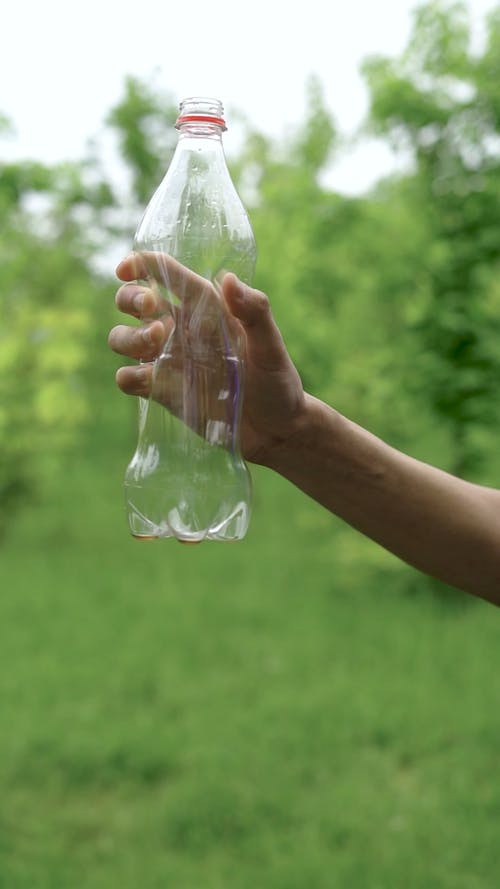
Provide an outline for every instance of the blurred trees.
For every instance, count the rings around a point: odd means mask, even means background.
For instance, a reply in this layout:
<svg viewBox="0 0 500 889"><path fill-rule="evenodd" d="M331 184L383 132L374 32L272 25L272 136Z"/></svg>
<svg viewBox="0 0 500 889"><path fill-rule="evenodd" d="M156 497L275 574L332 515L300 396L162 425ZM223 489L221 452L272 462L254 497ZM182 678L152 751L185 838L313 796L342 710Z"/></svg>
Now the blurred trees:
<svg viewBox="0 0 500 889"><path fill-rule="evenodd" d="M410 202L414 216L425 224L428 242L414 273L421 286L412 291L415 302L413 331L422 351L414 367L417 380L440 424L448 427L453 451L450 469L459 474L472 473L483 456L475 434L478 426L490 423L496 413L498 384L500 377L500 297L495 279L500 257L500 79L500 9L489 17L486 43L482 54L474 50L465 4L432 2L416 10L413 34L405 52L397 59L372 58L363 65L371 93L371 124L375 132L410 151L414 161Z"/></svg>
<svg viewBox="0 0 500 889"><path fill-rule="evenodd" d="M409 45L399 59L371 58L363 66L371 97L370 126L381 137L410 153L413 163L406 173L379 183L371 193L355 198L336 194L324 186L323 174L334 159L339 137L317 81L309 82L307 117L287 140L277 143L246 124L241 150L229 163L251 215L260 249L256 285L269 292L278 322L307 387L397 446L460 473L477 474L492 450L499 358L500 286L497 282L500 180L500 11L490 15L485 46L474 49L464 6L431 2L418 8ZM3 519L72 441L98 399L105 397L107 414L116 410L105 338L112 311L112 267L104 277L96 268L106 266L106 251L112 243L130 243L137 218L168 164L176 142L174 102L153 86L128 77L121 100L108 116L107 129L116 138L118 179L105 172L95 155L77 164L49 168L35 162L0 165L1 249L3 265L0 398L1 512Z"/></svg>
<svg viewBox="0 0 500 889"><path fill-rule="evenodd" d="M0 259L2 267L0 350L0 535L20 503L33 495L47 475L56 470L60 454L72 443L88 414L88 394L85 390L83 371L87 361L86 345L100 285L90 266L94 246L90 235L92 221L112 199L106 184L86 182L85 165L63 165L53 168L34 162L0 164Z"/></svg>
<svg viewBox="0 0 500 889"><path fill-rule="evenodd" d="M133 197L143 209L166 171L176 146L178 135L174 127L177 116L177 109L169 98L152 85L144 83L134 77L128 77L125 82L123 98L111 111L106 122L118 134L119 150L131 176L131 190Z"/></svg>
<svg viewBox="0 0 500 889"><path fill-rule="evenodd" d="M389 183L361 199L333 193L322 186L322 175L335 154L337 134L323 102L318 83L310 83L309 108L305 121L289 142L279 148L253 132L246 143L246 168L252 170L254 193L251 215L260 249L257 285L269 293L278 321L306 387L401 446L409 444L405 418L409 398L399 398L403 378L411 366L411 338L407 331L406 310L414 283L414 272L427 235L408 204L406 182Z"/></svg>

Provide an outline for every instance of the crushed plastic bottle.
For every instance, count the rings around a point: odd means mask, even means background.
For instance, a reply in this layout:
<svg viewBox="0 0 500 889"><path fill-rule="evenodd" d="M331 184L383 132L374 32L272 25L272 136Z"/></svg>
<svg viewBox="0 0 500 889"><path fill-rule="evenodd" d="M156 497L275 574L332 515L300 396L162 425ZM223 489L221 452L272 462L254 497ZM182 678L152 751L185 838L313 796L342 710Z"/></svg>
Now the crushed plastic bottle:
<svg viewBox="0 0 500 889"><path fill-rule="evenodd" d="M138 539L174 538L186 544L205 540L234 541L243 538L248 528L251 508L251 477L241 454L239 437L243 390L243 364L237 326L229 316L220 295L220 282L228 270L247 283L252 281L256 259L256 245L249 219L230 177L221 140L225 126L222 102L213 99L192 98L182 101L176 126L180 136L170 167L147 208L135 235L134 250L145 272L142 281L155 295L157 312L141 320L161 319L165 328L165 344L153 364L151 397L139 399L139 430L137 447L124 478L130 532Z"/></svg>

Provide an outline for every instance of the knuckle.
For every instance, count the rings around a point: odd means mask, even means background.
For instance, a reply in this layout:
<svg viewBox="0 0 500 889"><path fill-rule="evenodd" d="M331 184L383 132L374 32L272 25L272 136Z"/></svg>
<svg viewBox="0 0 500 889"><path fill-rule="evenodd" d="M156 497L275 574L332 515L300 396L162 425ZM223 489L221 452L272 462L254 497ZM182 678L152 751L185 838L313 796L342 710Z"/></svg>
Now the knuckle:
<svg viewBox="0 0 500 889"><path fill-rule="evenodd" d="M270 305L269 299L266 294L261 291L254 291L254 311L256 315L260 318L264 318L269 315L271 310Z"/></svg>
<svg viewBox="0 0 500 889"><path fill-rule="evenodd" d="M137 315L141 308L143 296L145 292L144 288L140 287L132 283L128 283L121 286L117 291L115 297L115 301L117 306L120 310L129 314Z"/></svg>

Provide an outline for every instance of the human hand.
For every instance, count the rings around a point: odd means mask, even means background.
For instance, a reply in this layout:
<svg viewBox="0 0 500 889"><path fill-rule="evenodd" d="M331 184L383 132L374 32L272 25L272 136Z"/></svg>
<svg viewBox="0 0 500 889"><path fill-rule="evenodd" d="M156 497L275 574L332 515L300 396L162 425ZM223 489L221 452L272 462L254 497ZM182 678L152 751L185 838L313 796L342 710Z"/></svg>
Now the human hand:
<svg viewBox="0 0 500 889"><path fill-rule="evenodd" d="M122 312L142 320L141 326L117 325L109 333L109 345L116 352L130 358L141 359L143 364L119 368L116 377L117 385L125 394L147 397L151 395L176 413L175 392L180 390L173 379L184 372L181 350L170 363L171 384L159 390L153 388L153 366L175 326L181 322L185 335L195 334L206 346L216 347L221 327L213 322L222 309L227 319L227 326L233 341L238 341L244 364L244 397L241 424L241 446L243 457L251 462L270 465L274 451L294 433L305 413L306 397L297 371L287 351L280 332L273 318L268 298L262 293L244 284L232 273L226 273L217 287L165 254L150 254L148 262L138 254L132 254L120 263L117 269L117 277L125 283L117 290L116 303ZM169 292L180 301L178 306L163 296L161 288L168 281ZM136 283L138 279L148 279L148 285Z"/></svg>

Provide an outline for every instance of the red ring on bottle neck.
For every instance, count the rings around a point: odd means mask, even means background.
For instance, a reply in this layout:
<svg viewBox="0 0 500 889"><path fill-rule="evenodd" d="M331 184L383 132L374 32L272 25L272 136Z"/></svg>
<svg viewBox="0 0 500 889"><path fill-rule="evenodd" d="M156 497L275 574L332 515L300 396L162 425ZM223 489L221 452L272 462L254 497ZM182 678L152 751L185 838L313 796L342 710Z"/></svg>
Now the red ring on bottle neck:
<svg viewBox="0 0 500 889"><path fill-rule="evenodd" d="M220 127L224 130L226 130L225 122L223 118L205 115L200 115L195 114L191 115L183 115L178 118L175 125L176 128L180 128L181 125L185 123L196 122L200 122L209 123Z"/></svg>

